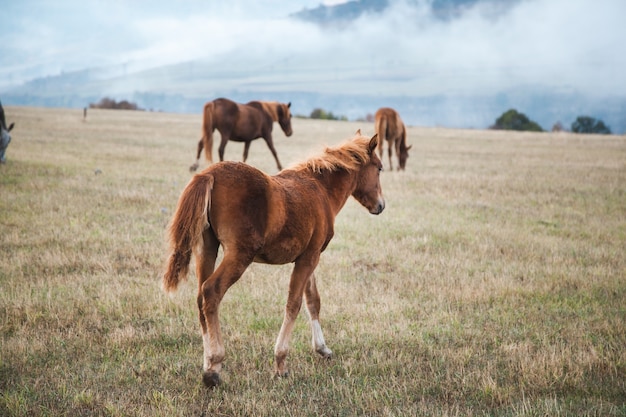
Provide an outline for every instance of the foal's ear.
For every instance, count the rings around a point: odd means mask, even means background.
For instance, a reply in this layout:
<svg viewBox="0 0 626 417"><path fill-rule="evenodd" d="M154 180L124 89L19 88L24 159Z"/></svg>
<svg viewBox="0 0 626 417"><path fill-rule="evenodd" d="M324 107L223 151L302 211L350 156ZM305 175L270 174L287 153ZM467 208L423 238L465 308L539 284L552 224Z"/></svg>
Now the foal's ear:
<svg viewBox="0 0 626 417"><path fill-rule="evenodd" d="M355 133L355 136L360 136L362 135L360 127Z"/></svg>
<svg viewBox="0 0 626 417"><path fill-rule="evenodd" d="M7 130L8 131L10 132L14 127L14 122L10 124Z"/></svg>
<svg viewBox="0 0 626 417"><path fill-rule="evenodd" d="M374 152L378 144L378 134L375 134L370 140L368 147L369 152L372 153Z"/></svg>
<svg viewBox="0 0 626 417"><path fill-rule="evenodd" d="M291 103L290 101L287 105L288 109L289 108L291 107Z"/></svg>

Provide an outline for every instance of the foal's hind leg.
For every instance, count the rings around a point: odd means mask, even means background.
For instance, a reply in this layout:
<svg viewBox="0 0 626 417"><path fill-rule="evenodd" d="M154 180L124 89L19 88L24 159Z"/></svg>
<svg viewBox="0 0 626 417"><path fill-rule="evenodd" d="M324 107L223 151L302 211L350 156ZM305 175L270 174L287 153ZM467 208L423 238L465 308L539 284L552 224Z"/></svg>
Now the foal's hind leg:
<svg viewBox="0 0 626 417"><path fill-rule="evenodd" d="M324 358L329 359L332 357L332 351L327 347L319 320L320 306L320 297L316 285L315 275L313 273L309 279L308 283L305 288L304 297L310 321L312 336L312 345L316 352Z"/></svg>
<svg viewBox="0 0 626 417"><path fill-rule="evenodd" d="M195 248L194 252L196 263L196 274L198 281L198 288L197 303L199 311L199 320L202 333L204 348L206 352L209 341L209 336L207 322L204 312L204 298L202 289L206 280L213 274L219 246L219 242L216 238L212 229L208 228L203 231L202 237L203 239L203 246ZM205 370L209 369L210 363L205 353L203 368Z"/></svg>
<svg viewBox="0 0 626 417"><path fill-rule="evenodd" d="M198 304L204 319L203 336L204 354L203 381L206 386L213 387L219 384L220 380L219 375L225 355L219 320L219 305L225 293L241 276L253 259L246 259L240 252L225 250L224 258L219 266L211 276L203 282L199 290Z"/></svg>
<svg viewBox="0 0 626 417"><path fill-rule="evenodd" d="M275 375L283 377L288 375L286 364L286 358L288 353L291 336L296 319L301 307L304 289L308 285L309 279L319 260L319 254L316 254L313 259L304 257L299 258L296 262L290 280L287 303L285 309L284 318L275 347Z"/></svg>

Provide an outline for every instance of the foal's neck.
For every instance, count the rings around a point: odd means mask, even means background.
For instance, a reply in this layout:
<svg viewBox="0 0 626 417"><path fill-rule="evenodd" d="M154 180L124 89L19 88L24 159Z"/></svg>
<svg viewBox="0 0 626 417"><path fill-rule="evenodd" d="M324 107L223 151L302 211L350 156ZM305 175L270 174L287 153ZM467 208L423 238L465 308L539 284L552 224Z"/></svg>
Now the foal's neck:
<svg viewBox="0 0 626 417"><path fill-rule="evenodd" d="M333 209L334 214L337 215L356 188L356 178L355 174L342 169L335 171L325 171L315 174L327 193Z"/></svg>

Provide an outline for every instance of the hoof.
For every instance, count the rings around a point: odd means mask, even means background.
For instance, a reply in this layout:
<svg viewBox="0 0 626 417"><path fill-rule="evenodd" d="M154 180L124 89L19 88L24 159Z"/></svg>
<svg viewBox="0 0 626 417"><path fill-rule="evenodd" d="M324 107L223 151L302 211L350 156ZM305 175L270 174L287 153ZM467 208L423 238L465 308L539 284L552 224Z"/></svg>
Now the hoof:
<svg viewBox="0 0 626 417"><path fill-rule="evenodd" d="M217 387L220 383L220 379L219 374L213 371L207 371L203 373L203 382L206 387L211 388Z"/></svg>
<svg viewBox="0 0 626 417"><path fill-rule="evenodd" d="M324 347L316 350L317 353L324 359L328 360L332 359L333 355L333 353L330 349L325 346Z"/></svg>
<svg viewBox="0 0 626 417"><path fill-rule="evenodd" d="M189 171L191 172L195 172L198 168L199 165L196 163L194 164L193 164L189 167Z"/></svg>
<svg viewBox="0 0 626 417"><path fill-rule="evenodd" d="M275 380L277 378L287 378L289 375L289 371L275 371L274 376Z"/></svg>

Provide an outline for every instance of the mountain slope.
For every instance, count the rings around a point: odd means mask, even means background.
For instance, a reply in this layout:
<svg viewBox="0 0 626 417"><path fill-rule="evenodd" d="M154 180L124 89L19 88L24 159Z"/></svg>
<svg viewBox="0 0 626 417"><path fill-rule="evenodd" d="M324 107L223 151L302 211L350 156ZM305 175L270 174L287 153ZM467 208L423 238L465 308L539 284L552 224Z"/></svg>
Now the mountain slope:
<svg viewBox="0 0 626 417"><path fill-rule="evenodd" d="M242 40L229 48L216 49L212 39L202 40L201 49L207 52L201 57L149 68L128 62L59 73L2 89L0 97L5 104L81 108L104 97L134 101L142 108L168 111L200 113L204 102L219 96L226 96L241 101L256 99L293 101L295 114L307 115L315 108L322 108L353 119L361 118L382 106L397 107L408 124L485 128L492 124L499 115L510 108L516 108L549 129L559 120L566 128L580 114L603 119L614 132L626 132L626 95L612 85L619 85L619 72L599 59L588 65L579 65L578 52L571 58L565 53L572 48L552 48L550 25L539 25L540 32L536 35L526 23L540 2L481 0L437 0L429 1L359 0L333 6L323 6L299 12L287 19L265 22L260 26L240 29L234 37ZM590 43L592 50L611 50L611 43L598 49L595 43ZM563 28L556 26L557 35L573 25L568 21ZM604 91L596 91L595 86L605 82ZM553 12L558 18L564 11L554 8ZM589 68L593 78L582 76ZM570 43L571 33L565 31L564 35Z"/></svg>
<svg viewBox="0 0 626 417"><path fill-rule="evenodd" d="M317 7L312 9L306 9L291 15L293 17L305 21L311 22L321 26L335 26L340 27L346 23L354 20L365 14L379 14L388 9L391 5L391 0L354 0L336 5L327 5L321 4ZM436 18L443 20L449 20L462 15L465 10L479 3L489 3L492 8L500 14L517 3L521 0L434 0L431 2L424 2L414 1L409 3L416 7L423 5L427 6Z"/></svg>

